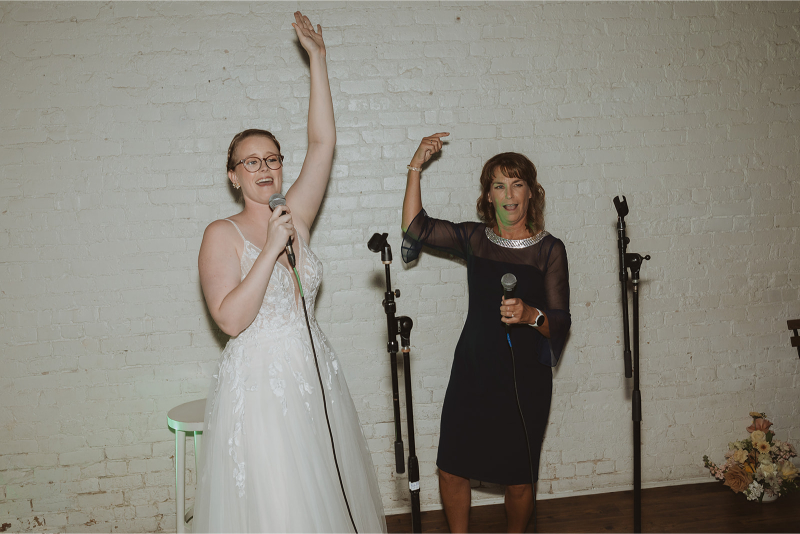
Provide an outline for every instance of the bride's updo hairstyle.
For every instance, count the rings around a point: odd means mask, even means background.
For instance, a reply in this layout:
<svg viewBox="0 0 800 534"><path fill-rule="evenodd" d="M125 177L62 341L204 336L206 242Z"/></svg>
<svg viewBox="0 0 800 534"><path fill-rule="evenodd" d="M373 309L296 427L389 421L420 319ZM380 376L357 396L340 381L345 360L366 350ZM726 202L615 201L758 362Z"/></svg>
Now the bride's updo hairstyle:
<svg viewBox="0 0 800 534"><path fill-rule="evenodd" d="M230 144L227 155L227 170L232 171L238 162L235 159L235 153L238 146L245 139L250 137L259 136L267 138L274 142L279 152L280 152L280 144L275 136L271 132L260 129L247 129L235 135Z"/></svg>
<svg viewBox="0 0 800 534"><path fill-rule="evenodd" d="M544 229L544 214L545 192L542 186L537 182L537 171L535 165L524 155L512 152L498 154L489 159L484 166L480 178L481 194L477 202L477 210L480 220L490 227L494 227L496 223L496 214L494 206L489 200L489 192L494 179L495 171L499 169L503 175L523 180L528 186L532 193L532 197L529 202L526 215L526 225L534 235Z"/></svg>

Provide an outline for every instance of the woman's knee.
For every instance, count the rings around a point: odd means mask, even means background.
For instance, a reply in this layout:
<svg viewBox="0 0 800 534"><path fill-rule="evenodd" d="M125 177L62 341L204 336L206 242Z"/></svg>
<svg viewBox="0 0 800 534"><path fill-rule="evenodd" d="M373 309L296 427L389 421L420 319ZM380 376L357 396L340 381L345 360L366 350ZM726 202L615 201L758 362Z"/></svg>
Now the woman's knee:
<svg viewBox="0 0 800 534"><path fill-rule="evenodd" d="M467 478L452 474L439 469L438 471L440 483L443 483L449 485L458 486L469 485L469 479Z"/></svg>
<svg viewBox="0 0 800 534"><path fill-rule="evenodd" d="M518 485L510 485L506 486L506 493L514 498L520 498L529 497L532 493L532 486L529 484L522 484Z"/></svg>

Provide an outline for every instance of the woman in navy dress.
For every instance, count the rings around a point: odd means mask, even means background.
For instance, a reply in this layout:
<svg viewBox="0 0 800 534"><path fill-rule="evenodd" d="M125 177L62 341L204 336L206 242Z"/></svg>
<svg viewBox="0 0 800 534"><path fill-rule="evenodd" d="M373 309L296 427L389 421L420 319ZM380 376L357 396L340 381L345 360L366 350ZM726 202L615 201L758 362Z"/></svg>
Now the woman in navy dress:
<svg viewBox="0 0 800 534"><path fill-rule="evenodd" d="M537 183L535 166L523 154L500 153L486 162L480 178L481 195L476 206L482 222L453 223L429 217L422 206L420 182L422 165L441 149L443 132L424 138L409 164L402 225L405 232L403 259L407 262L416 258L423 245L451 254L467 261L470 308L457 346L443 407L437 462L442 500L451 532L467 532L470 502L470 479L506 485L505 500L509 532L523 532L534 510L533 485L538 478L540 450L549 413L552 389L552 367L558 363L570 325L568 268L564 243L543 229L544 189ZM509 272L517 278L514 298L504 299L501 278ZM515 352L513 363L508 338ZM505 325L512 325L507 339Z"/></svg>

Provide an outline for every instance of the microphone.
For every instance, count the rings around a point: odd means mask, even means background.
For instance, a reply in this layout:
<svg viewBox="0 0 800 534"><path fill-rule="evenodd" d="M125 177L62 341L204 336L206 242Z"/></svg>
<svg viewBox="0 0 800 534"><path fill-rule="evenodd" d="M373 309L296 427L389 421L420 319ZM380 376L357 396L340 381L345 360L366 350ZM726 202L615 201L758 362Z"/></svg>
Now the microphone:
<svg viewBox="0 0 800 534"><path fill-rule="evenodd" d="M286 204L285 197L280 193L275 193L270 197L269 201L269 205L270 209L274 211L278 206L285 206ZM292 246L292 239L293 238L289 237L285 249L287 254L288 260L292 268L295 268L296 264L295 261L295 257ZM514 279L514 283L516 283L516 279Z"/></svg>
<svg viewBox="0 0 800 534"><path fill-rule="evenodd" d="M501 277L501 283L503 287L503 298L506 299L514 298L514 292L517 282L516 276L511 273L507 273ZM505 322L505 328L507 333L510 332L511 325Z"/></svg>

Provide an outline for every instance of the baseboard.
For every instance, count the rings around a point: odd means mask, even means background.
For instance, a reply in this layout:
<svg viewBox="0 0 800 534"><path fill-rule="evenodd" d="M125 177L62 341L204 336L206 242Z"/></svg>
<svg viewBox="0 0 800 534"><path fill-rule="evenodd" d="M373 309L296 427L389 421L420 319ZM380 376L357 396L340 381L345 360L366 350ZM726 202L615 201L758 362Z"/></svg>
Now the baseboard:
<svg viewBox="0 0 800 534"><path fill-rule="evenodd" d="M537 500L544 500L600 494L618 492L629 491L633 490L633 484L632 485L604 487L578 491L557 493L547 493L537 494ZM702 483L718 483L714 480L710 480L707 476L677 481L662 481L643 483L642 488L644 489L695 484ZM505 501L502 496L473 500L472 507L479 506L501 504ZM421 506L421 511L434 511L444 509L440 503ZM408 511L393 510L386 516L408 514Z"/></svg>

